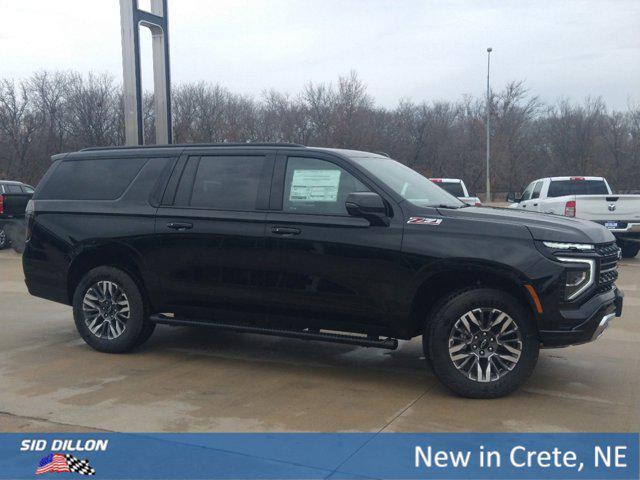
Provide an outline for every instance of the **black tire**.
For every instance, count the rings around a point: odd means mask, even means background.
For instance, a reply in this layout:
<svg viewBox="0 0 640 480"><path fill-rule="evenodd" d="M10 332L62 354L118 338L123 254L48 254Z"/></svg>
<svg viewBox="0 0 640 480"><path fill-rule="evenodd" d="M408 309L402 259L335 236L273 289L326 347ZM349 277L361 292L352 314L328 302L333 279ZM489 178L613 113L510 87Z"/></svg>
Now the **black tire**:
<svg viewBox="0 0 640 480"><path fill-rule="evenodd" d="M96 350L108 353L121 353L128 352L146 341L153 332L153 327L149 327L148 310L140 288L132 278L125 272L116 268L103 266L92 269L80 281L74 293L73 302L74 317L77 330L87 344ZM106 338L92 332L87 323L83 304L87 293L89 289L96 286L100 282L112 282L125 294L129 309L129 316L126 320L125 327L116 338Z"/></svg>
<svg viewBox="0 0 640 480"><path fill-rule="evenodd" d="M136 341L136 347L140 346L147 342L154 332L156 327L156 324L152 322L147 319L144 323L143 327Z"/></svg>
<svg viewBox="0 0 640 480"><path fill-rule="evenodd" d="M4 229L5 228L0 228L0 250L6 249L10 246L10 242L8 237Z"/></svg>
<svg viewBox="0 0 640 480"><path fill-rule="evenodd" d="M640 243L631 242L623 242L619 245L622 251L622 258L633 258L637 255L640 250Z"/></svg>
<svg viewBox="0 0 640 480"><path fill-rule="evenodd" d="M471 398L496 398L509 394L518 388L532 373L537 361L539 350L539 342L536 329L530 314L518 301L506 292L489 288L477 288L457 292L440 302L434 309L425 327L427 338L425 349L425 357L429 358L434 373L447 388L464 397ZM510 370L507 370L498 378L483 382L471 378L456 367L449 351L450 335L459 319L471 310L482 309L496 309L507 314L513 321L519 330L521 349L519 357ZM469 345L474 341L470 334ZM475 362L475 357L471 356L470 361ZM494 352L498 354L498 346ZM494 338L499 338L499 332Z"/></svg>

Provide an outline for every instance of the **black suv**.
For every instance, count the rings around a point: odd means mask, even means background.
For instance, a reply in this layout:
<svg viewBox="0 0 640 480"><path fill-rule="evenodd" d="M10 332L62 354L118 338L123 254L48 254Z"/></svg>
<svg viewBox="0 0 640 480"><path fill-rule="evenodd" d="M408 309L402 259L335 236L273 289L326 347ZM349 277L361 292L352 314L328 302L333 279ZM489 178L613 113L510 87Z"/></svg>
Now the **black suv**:
<svg viewBox="0 0 640 480"><path fill-rule="evenodd" d="M53 156L53 164L41 182L27 210L27 243L22 262L30 294L73 306L76 327L88 345L102 352L126 352L147 341L157 324L210 326L224 329L393 349L398 342L422 335L425 354L439 379L453 391L468 397L496 397L513 391L532 373L540 347L556 347L592 341L600 335L612 317L621 315L622 295L615 286L619 251L612 233L592 222L541 214L466 205L408 167L380 154L285 144L226 144L125 148L96 148Z"/></svg>

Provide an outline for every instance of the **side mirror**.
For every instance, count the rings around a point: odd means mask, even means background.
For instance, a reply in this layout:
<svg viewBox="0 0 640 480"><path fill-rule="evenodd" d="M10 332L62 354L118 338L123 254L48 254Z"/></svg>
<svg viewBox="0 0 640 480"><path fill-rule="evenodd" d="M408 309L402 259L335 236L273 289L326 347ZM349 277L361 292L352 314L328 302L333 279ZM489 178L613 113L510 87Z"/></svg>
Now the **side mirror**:
<svg viewBox="0 0 640 480"><path fill-rule="evenodd" d="M345 204L346 209L350 216L366 218L371 224L389 226L389 220L387 214L387 208L382 198L377 193L369 192L357 192L348 194Z"/></svg>
<svg viewBox="0 0 640 480"><path fill-rule="evenodd" d="M509 203L519 203L519 200L516 196L514 192L510 192L507 194L506 201Z"/></svg>

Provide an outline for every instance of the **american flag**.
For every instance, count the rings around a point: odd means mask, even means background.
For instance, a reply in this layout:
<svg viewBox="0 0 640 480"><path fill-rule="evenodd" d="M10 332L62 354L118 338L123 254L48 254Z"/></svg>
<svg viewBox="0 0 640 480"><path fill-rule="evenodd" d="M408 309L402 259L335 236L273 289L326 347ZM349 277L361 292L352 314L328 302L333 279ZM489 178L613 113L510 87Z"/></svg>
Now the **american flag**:
<svg viewBox="0 0 640 480"><path fill-rule="evenodd" d="M50 454L40 460L39 465L36 471L36 475L52 472L70 472L69 466L65 457L65 455L56 453L57 454Z"/></svg>
<svg viewBox="0 0 640 480"><path fill-rule="evenodd" d="M53 472L74 472L83 475L95 475L96 471L90 466L88 459L81 460L70 454L64 454L54 453L48 455L40 460L39 465L36 471L36 475Z"/></svg>

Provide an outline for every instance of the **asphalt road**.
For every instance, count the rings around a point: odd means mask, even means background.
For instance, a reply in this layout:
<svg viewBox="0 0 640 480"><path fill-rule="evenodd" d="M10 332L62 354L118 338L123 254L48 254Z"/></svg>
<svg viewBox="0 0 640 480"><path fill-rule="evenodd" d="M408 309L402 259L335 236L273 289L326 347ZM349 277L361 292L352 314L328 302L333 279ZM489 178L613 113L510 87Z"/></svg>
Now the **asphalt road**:
<svg viewBox="0 0 640 480"><path fill-rule="evenodd" d="M11 251L1 251L0 260L0 431L252 431L473 431L486 432L509 431L639 431L640 422L640 259L622 261L618 285L626 294L624 312L597 342L582 346L542 351L536 372L521 390L504 399L482 401L458 398L439 385L422 357L420 339L401 343L399 350L389 351L189 328L161 327L143 348L126 356L97 353L85 345L75 331L70 308L28 296L24 285L19 256Z"/></svg>

